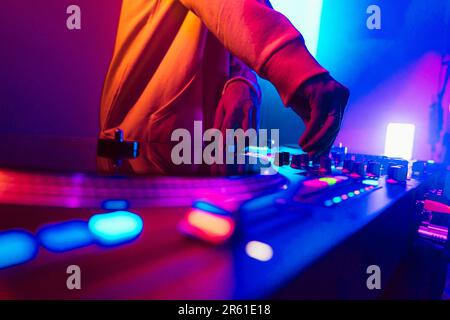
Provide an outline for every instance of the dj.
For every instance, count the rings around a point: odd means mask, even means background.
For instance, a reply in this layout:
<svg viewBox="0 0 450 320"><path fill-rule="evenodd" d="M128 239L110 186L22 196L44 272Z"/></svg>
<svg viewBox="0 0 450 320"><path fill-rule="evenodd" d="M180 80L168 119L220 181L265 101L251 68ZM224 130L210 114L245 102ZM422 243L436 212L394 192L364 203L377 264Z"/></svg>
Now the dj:
<svg viewBox="0 0 450 320"><path fill-rule="evenodd" d="M273 9L267 0L123 0L114 53L104 86L101 105L101 136L105 138L112 137L115 130L121 127L127 139L156 143L170 143L172 132L180 127L192 130L194 121L203 121L203 130L214 127L221 130L257 128L261 94L256 77L251 70L270 81L277 89L285 105L290 107L305 121L306 129L299 142L303 150L313 155L322 154L330 148L339 130L349 94L348 90L332 78L309 53L301 35L285 17Z"/></svg>

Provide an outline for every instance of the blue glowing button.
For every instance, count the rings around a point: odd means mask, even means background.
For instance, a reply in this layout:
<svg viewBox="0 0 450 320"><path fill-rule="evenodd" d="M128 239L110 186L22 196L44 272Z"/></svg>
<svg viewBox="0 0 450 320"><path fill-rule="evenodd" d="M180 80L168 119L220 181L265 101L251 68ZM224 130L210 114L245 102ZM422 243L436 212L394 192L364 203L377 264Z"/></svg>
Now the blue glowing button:
<svg viewBox="0 0 450 320"><path fill-rule="evenodd" d="M129 205L128 201L124 200L107 200L102 203L102 208L106 210L125 210L129 208Z"/></svg>
<svg viewBox="0 0 450 320"><path fill-rule="evenodd" d="M141 217L133 213L125 211L118 211L110 213L94 215L89 221L89 229L99 243L109 246L117 245L134 240L136 238L142 233L143 227L143 221Z"/></svg>
<svg viewBox="0 0 450 320"><path fill-rule="evenodd" d="M42 246L51 251L58 252L63 252L83 247L95 243L95 240L88 227L88 223L84 221L72 221L63 223L45 226L39 230L37 237Z"/></svg>
<svg viewBox="0 0 450 320"><path fill-rule="evenodd" d="M362 184L376 187L380 184L379 183L377 180L373 180L367 179L369 180L364 180L363 179Z"/></svg>
<svg viewBox="0 0 450 320"><path fill-rule="evenodd" d="M200 210L216 214L225 215L229 215L231 214L227 211L213 204L203 201L198 201L194 203L193 207Z"/></svg>
<svg viewBox="0 0 450 320"><path fill-rule="evenodd" d="M22 231L10 231L6 232L0 232L0 269L6 268L20 264L24 263L33 259L37 255L38 251L38 244L32 235L26 232Z"/></svg>
<svg viewBox="0 0 450 320"><path fill-rule="evenodd" d="M332 200L326 200L324 203L325 206L330 207L334 205L332 204L334 204Z"/></svg>

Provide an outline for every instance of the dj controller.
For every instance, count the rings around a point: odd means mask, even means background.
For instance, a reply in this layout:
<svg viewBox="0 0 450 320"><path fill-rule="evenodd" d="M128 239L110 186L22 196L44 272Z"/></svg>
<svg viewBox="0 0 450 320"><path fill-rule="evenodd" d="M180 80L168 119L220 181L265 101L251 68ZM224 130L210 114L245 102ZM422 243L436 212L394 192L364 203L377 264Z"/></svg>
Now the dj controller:
<svg viewBox="0 0 450 320"><path fill-rule="evenodd" d="M377 265L382 271L382 288L388 287L417 232L417 198L430 178L436 165L430 162L410 162L404 160L348 153L344 147L334 147L330 156L313 161L297 147L284 146L276 150L266 150L265 157L272 159L267 168L272 171L259 170L256 174L199 175L194 169L183 174L180 167L170 167L165 146L149 146L129 157L109 157L98 150L106 147L90 139L18 137L8 136L0 139L0 299L168 299L351 298L380 298L386 291L367 289L368 267ZM70 269L73 265L81 270L80 288L69 288Z"/></svg>

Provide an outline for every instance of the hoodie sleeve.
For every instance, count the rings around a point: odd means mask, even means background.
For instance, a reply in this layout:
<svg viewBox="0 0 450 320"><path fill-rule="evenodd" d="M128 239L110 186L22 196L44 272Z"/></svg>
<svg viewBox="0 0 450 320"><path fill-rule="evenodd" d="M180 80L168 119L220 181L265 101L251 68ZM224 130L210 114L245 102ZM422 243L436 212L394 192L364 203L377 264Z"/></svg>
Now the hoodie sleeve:
<svg viewBox="0 0 450 320"><path fill-rule="evenodd" d="M242 81L246 83L252 90L257 98L258 104L262 103L261 102L261 91L256 74L245 64L237 58L231 55L230 60L230 78L225 85L223 91L225 92L226 88L232 83L238 81Z"/></svg>
<svg viewBox="0 0 450 320"><path fill-rule="evenodd" d="M263 78L268 79L277 89L285 105L289 103L300 86L310 78L328 72L315 59L309 52L305 44L304 39L300 33L285 16L271 8L266 0L179 0L183 5L194 12L231 53L252 69Z"/></svg>

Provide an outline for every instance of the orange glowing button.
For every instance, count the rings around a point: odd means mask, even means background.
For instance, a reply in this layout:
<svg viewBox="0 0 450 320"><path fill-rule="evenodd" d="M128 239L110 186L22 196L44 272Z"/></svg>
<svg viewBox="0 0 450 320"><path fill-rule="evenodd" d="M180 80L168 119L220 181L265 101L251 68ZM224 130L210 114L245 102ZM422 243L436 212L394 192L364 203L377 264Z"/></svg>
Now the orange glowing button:
<svg viewBox="0 0 450 320"><path fill-rule="evenodd" d="M227 241L231 237L234 232L235 226L234 220L230 217L211 213L197 209L192 209L187 215L180 225L181 230L186 234L213 244L221 244Z"/></svg>

